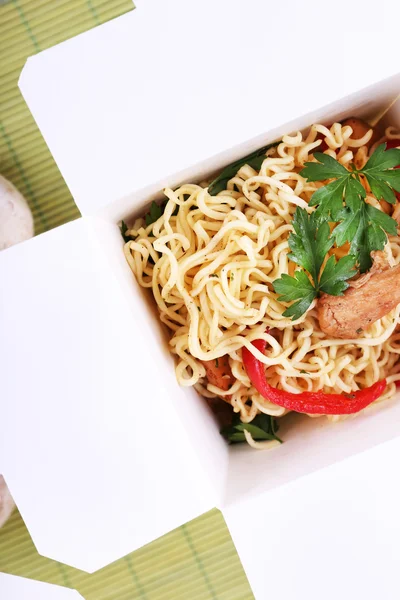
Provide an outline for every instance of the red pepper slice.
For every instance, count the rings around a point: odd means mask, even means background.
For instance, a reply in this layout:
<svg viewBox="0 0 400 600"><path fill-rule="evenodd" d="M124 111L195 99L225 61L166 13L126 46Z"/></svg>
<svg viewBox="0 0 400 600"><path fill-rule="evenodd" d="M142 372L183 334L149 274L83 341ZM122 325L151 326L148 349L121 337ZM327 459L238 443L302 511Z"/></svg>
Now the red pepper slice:
<svg viewBox="0 0 400 600"><path fill-rule="evenodd" d="M335 415L356 413L363 409L381 396L386 386L386 379L377 382L370 387L347 394L328 394L321 391L313 392L302 392L297 394L278 389L270 385L266 380L264 364L256 358L247 348L243 346L242 353L243 364L252 384L262 396L273 403L298 413ZM256 340L251 343L261 352L265 352L266 340Z"/></svg>

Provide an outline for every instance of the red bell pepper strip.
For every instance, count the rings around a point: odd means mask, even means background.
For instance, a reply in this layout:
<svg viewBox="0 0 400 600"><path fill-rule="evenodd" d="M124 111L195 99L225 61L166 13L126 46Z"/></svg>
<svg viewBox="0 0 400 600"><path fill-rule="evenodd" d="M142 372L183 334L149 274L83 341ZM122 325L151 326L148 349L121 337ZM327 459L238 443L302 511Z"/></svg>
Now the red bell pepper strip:
<svg viewBox="0 0 400 600"><path fill-rule="evenodd" d="M275 388L268 383L265 376L265 366L244 346L242 352L243 364L252 384L263 397L275 404L299 413L336 415L357 413L381 396L386 386L386 379L377 382L370 387L347 394L328 394L321 391L313 392L306 391L296 394ZM265 352L266 340L256 340L251 343L261 352Z"/></svg>

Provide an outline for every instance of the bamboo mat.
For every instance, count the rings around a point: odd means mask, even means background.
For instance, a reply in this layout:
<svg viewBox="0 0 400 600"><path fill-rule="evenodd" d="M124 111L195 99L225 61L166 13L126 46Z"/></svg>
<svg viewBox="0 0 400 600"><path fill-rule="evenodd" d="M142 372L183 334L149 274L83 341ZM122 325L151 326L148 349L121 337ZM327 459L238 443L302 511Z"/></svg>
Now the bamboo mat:
<svg viewBox="0 0 400 600"><path fill-rule="evenodd" d="M10 520L0 531L0 571L77 589L86 600L251 600L253 596L221 513L214 510L170 533L162 538L91 575L39 556L35 549L19 513L15 512ZM36 234L40 233L78 217L79 212L17 87L18 77L27 57L131 10L131 0L0 0L0 173L13 182L27 198L34 215ZM39 503L41 490L37 490Z"/></svg>

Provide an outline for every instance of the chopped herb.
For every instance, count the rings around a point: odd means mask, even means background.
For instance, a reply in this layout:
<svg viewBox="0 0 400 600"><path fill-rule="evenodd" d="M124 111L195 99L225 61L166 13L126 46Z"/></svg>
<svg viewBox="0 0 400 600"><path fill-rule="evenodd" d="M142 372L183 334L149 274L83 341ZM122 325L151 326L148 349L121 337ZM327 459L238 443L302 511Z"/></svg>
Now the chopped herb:
<svg viewBox="0 0 400 600"><path fill-rule="evenodd" d="M358 263L360 272L362 273L368 270L372 265L371 254L372 250L383 250L387 240L386 232L391 235L396 235L397 227L396 221L386 214L371 205L367 204L359 198L355 198L351 209L347 207L342 210L341 217L341 222L336 227L332 233L338 247L350 241L350 254L358 257Z"/></svg>
<svg viewBox="0 0 400 600"><path fill-rule="evenodd" d="M243 423L240 419L239 415L235 414L231 425L222 429L221 434L231 443L238 443L246 441L244 433L246 429L252 436L254 440L262 441L265 440L276 440L282 443L282 441L276 434L279 428L277 421L274 417L263 413L258 415L249 423Z"/></svg>
<svg viewBox="0 0 400 600"><path fill-rule="evenodd" d="M166 206L168 202L168 199L161 201L161 204L157 204L154 200L150 206L150 210L144 215L146 227L156 222L164 213ZM179 209L178 204L173 211L172 216L177 216Z"/></svg>
<svg viewBox="0 0 400 600"><path fill-rule="evenodd" d="M218 368L219 368L219 359L217 359L219 358L215 359L215 367Z"/></svg>
<svg viewBox="0 0 400 600"><path fill-rule="evenodd" d="M145 222L146 226L148 226L154 223L161 217L164 212L167 201L165 201L160 205L158 205L154 200L150 206L150 210L145 215Z"/></svg>
<svg viewBox="0 0 400 600"><path fill-rule="evenodd" d="M309 374L309 372L303 369L301 371L300 369L300 374Z"/></svg>
<svg viewBox="0 0 400 600"><path fill-rule="evenodd" d="M357 329L356 332L357 334L361 334L363 331L363 327L362 329L361 327Z"/></svg>
<svg viewBox="0 0 400 600"><path fill-rule="evenodd" d="M273 282L274 289L280 295L278 300L287 302L297 300L291 306L284 311L283 316L298 319L306 312L313 300L323 292L333 295L342 295L349 285L345 282L355 274L356 257L350 255L343 257L337 261L333 255L328 260L322 270L322 265L327 253L334 244L334 240L330 233L329 223L325 220L319 220L315 212L309 215L305 209L297 207L293 220L294 231L290 234L288 242L291 252L287 257L305 270L298 270L294 273L294 277L284 274L277 280Z"/></svg>
<svg viewBox="0 0 400 600"><path fill-rule="evenodd" d="M357 170L352 164L350 171L329 155L317 152L314 155L318 162L307 162L300 174L309 181L323 181L333 179L330 183L319 188L313 195L309 203L310 206L317 206L316 212L317 218L339 223L332 233L338 247L350 241L350 254L356 256L360 272L365 272L370 268L372 263L370 255L372 250L382 250L387 240L387 234L396 236L397 222L385 213L365 202L366 191L361 181L361 175L365 178L377 200L385 200L393 205L396 201L395 191L400 191L400 170L393 168L400 165L400 148L386 150L386 144L381 144L373 153L363 168Z"/></svg>
<svg viewBox="0 0 400 600"><path fill-rule="evenodd" d="M247 164L257 171L259 171L264 160L266 158L265 153L269 148L277 146L280 142L278 142L265 146L250 154L232 163L223 169L221 173L212 182L208 187L208 191L210 195L214 196L225 189L229 180L234 177L242 166Z"/></svg>
<svg viewBox="0 0 400 600"><path fill-rule="evenodd" d="M214 274L210 274L210 277L214 278L218 278L218 275L213 273Z"/></svg>
<svg viewBox="0 0 400 600"><path fill-rule="evenodd" d="M198 306L197 308L199 312L201 312L201 308Z"/></svg>
<svg viewBox="0 0 400 600"><path fill-rule="evenodd" d="M168 200L164 200L161 204L157 204L157 203L153 201L148 212L144 215L145 223L146 227L156 222L163 214L165 210ZM126 223L122 219L120 227L121 234L125 242L132 241L136 239L136 238L127 234L129 228ZM171 216L177 216L179 210L179 206L177 206Z"/></svg>
<svg viewBox="0 0 400 600"><path fill-rule="evenodd" d="M231 273L230 276L230 281L234 281L234 273Z"/></svg>
<svg viewBox="0 0 400 600"><path fill-rule="evenodd" d="M121 223L120 228L121 234L125 242L132 241L136 238L132 236L127 234L127 232L129 229L129 228L126 223L122 220Z"/></svg>

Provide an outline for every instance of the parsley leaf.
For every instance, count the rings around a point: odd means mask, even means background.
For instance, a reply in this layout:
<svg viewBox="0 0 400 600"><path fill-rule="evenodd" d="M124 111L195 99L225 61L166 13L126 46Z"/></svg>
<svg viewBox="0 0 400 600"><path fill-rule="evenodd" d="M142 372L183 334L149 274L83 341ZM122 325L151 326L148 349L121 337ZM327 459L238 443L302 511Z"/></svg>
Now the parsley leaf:
<svg viewBox="0 0 400 600"><path fill-rule="evenodd" d="M343 207L343 197L348 180L348 176L344 176L318 189L313 195L309 203L310 206L318 206L316 213L319 218L327 218L331 215L333 220L337 220L339 216L340 212Z"/></svg>
<svg viewBox="0 0 400 600"><path fill-rule="evenodd" d="M300 175L304 177L309 181L322 181L327 179L345 177L349 176L349 171L335 159L328 155L320 152L314 152L314 158L319 162L306 162L300 174Z"/></svg>
<svg viewBox="0 0 400 600"><path fill-rule="evenodd" d="M125 242L132 241L135 239L133 236L127 234L127 232L129 229L129 228L126 223L122 220L121 223L120 228L121 234Z"/></svg>
<svg viewBox="0 0 400 600"><path fill-rule="evenodd" d="M159 205L154 201L153 201L150 207L150 208L149 212L145 214L145 222L146 226L148 226L154 223L163 215L167 201L165 201L160 205Z"/></svg>
<svg viewBox="0 0 400 600"><path fill-rule="evenodd" d="M354 276L355 257L351 255L348 255L341 258L336 262L335 256L331 255L325 265L319 281L319 290L328 294L336 296L341 295L348 287L346 280L353 276Z"/></svg>
<svg viewBox="0 0 400 600"><path fill-rule="evenodd" d="M208 188L209 194L213 196L226 189L227 184L237 173L242 166L247 164L257 171L259 171L263 162L266 158L265 153L269 148L277 146L280 142L277 142L263 147L248 155L232 163L223 169L221 173L212 181Z"/></svg>
<svg viewBox="0 0 400 600"><path fill-rule="evenodd" d="M326 154L316 152L314 156L318 162L306 162L300 174L309 181L324 181L329 178L335 180L317 190L313 195L310 201L310 206L318 206L317 212L319 216L324 217L331 215L334 221L339 220L339 214L345 200L346 205L351 209L351 205L356 195L365 198L366 192L360 180L360 175L365 176L373 194L379 200L383 199L393 204L397 201L393 190L400 191L400 170L394 168L400 165L400 149L394 149L386 150L386 144L381 144L374 152L362 169L348 170L335 159Z"/></svg>
<svg viewBox="0 0 400 600"><path fill-rule="evenodd" d="M279 428L276 419L272 416L261 413L254 418L250 423L242 423L238 414L234 415L231 425L223 428L220 433L231 443L246 442L244 430L247 430L252 436L254 440L262 441L265 440L276 440L282 443L282 441L276 434Z"/></svg>
<svg viewBox="0 0 400 600"><path fill-rule="evenodd" d="M154 223L161 217L164 212L167 202L167 200L161 203L160 205L153 201L148 212L144 216L145 221L145 225L148 226ZM132 241L136 238L135 237L128 235L127 232L129 228L126 223L122 219L120 227L121 234L125 242Z"/></svg>
<svg viewBox="0 0 400 600"><path fill-rule="evenodd" d="M397 201L394 191L400 191L400 169L396 169L400 164L400 148L386 150L386 144L381 144L373 153L363 168L348 170L336 160L328 155L316 152L314 156L318 162L307 162L300 173L310 181L334 180L320 188L312 195L309 206L317 206L315 213L318 220L330 220L338 223L333 232L332 238L338 247L350 242L350 254L356 257L360 272L364 272L371 267L371 251L382 250L387 240L387 234L396 235L397 225L394 220L383 212L365 202L366 191L361 182L361 175L365 178L378 201L383 199L392 204ZM315 282L315 274L305 264L301 265L309 272Z"/></svg>
<svg viewBox="0 0 400 600"><path fill-rule="evenodd" d="M316 213L309 215L305 209L296 208L292 223L295 232L290 234L288 242L290 248L292 252L289 255L289 259L301 266L310 273L313 279L317 279L322 264L327 253L334 243L330 236L330 229L328 223L325 221L318 226Z"/></svg>
<svg viewBox="0 0 400 600"><path fill-rule="evenodd" d="M387 240L386 232L390 235L396 235L397 231L397 224L395 220L383 212L357 198L352 202L352 208L347 207L342 211L341 218L341 222L334 229L332 235L336 242L337 246L341 246L346 242L350 242L350 254L357 257L360 272L362 273L368 270L372 264L370 253L374 250L383 250Z"/></svg>
<svg viewBox="0 0 400 600"><path fill-rule="evenodd" d="M316 289L311 282L304 271L299 270L294 273L294 278L286 274L282 274L281 278L273 282L274 289L280 295L278 299L280 301L288 302L293 300L297 300L291 306L284 311L283 315L286 317L293 317L295 320L305 313L318 293Z"/></svg>
<svg viewBox="0 0 400 600"><path fill-rule="evenodd" d="M305 270L297 270L292 277L284 273L280 279L273 281L274 290L280 295L277 300L287 302L296 301L284 311L283 316L299 319L309 307L314 299L322 292L334 295L341 295L348 286L346 280L352 277L355 273L354 267L356 262L355 256L346 256L337 261L334 256L330 257L322 270L322 265L326 255L334 243L334 239L330 232L329 224L325 221L320 221L315 212L309 215L305 209L297 207L293 220L294 231L289 235L289 246L292 252L287 256ZM306 271L310 274L311 279L307 276Z"/></svg>
<svg viewBox="0 0 400 600"><path fill-rule="evenodd" d="M165 200L159 204L153 201L148 212L144 215L145 223L146 227L156 222L163 214L168 201L169 200ZM136 238L127 234L129 228L126 223L122 219L120 227L121 234L125 242L132 241L136 239ZM179 208L178 205L173 213L173 216L176 216Z"/></svg>
<svg viewBox="0 0 400 600"><path fill-rule="evenodd" d="M396 148L385 151L386 144L381 144L370 157L364 168L360 170L365 176L375 197L379 200L383 199L392 204L396 203L396 197L393 190L400 191L400 171L395 169L400 163L400 150Z"/></svg>

